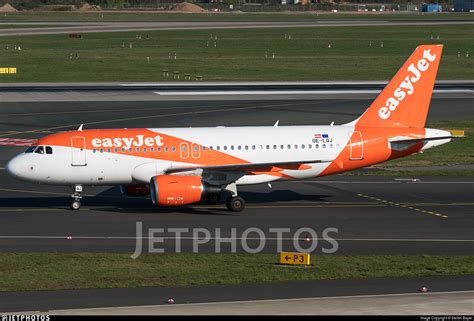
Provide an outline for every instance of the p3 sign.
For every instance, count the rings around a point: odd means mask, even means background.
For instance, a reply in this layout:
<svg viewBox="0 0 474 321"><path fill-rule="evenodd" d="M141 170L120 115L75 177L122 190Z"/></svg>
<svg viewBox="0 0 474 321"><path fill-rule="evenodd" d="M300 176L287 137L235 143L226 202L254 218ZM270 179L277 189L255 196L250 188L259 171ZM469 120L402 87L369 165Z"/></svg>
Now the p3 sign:
<svg viewBox="0 0 474 321"><path fill-rule="evenodd" d="M280 264L293 265L310 265L310 254L308 253L287 252L281 252L280 255Z"/></svg>

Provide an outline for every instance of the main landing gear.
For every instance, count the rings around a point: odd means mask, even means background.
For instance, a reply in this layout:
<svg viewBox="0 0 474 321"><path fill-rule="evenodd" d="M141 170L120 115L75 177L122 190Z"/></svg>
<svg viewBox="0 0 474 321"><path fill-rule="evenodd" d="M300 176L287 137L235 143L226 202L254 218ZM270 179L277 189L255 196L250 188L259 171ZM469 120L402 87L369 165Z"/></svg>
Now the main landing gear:
<svg viewBox="0 0 474 321"><path fill-rule="evenodd" d="M81 197L82 189L82 185L75 185L73 189L74 192L71 197L72 197L71 203L70 204L70 208L73 210L79 210L81 206L81 201L82 195Z"/></svg>
<svg viewBox="0 0 474 321"><path fill-rule="evenodd" d="M226 190L230 192L231 196L226 200L226 205L229 211L236 212L240 212L244 210L245 206L245 200L241 197L237 195L237 190L236 185L237 184L234 183L227 185Z"/></svg>
<svg viewBox="0 0 474 321"><path fill-rule="evenodd" d="M220 193L209 193L211 194L206 194L203 199L206 204L211 205L215 205L219 203L221 198L220 195Z"/></svg>

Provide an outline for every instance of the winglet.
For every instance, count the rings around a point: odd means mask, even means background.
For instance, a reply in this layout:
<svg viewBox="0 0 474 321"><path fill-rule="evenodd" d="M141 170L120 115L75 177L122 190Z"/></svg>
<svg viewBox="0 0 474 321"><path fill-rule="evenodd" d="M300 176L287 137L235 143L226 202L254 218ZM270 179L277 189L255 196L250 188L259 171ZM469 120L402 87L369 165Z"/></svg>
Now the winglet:
<svg viewBox="0 0 474 321"><path fill-rule="evenodd" d="M274 127L278 127L279 123L279 121L278 119L274 125L273 124Z"/></svg>
<svg viewBox="0 0 474 321"><path fill-rule="evenodd" d="M83 128L83 124L81 124L78 129L78 131L82 131Z"/></svg>

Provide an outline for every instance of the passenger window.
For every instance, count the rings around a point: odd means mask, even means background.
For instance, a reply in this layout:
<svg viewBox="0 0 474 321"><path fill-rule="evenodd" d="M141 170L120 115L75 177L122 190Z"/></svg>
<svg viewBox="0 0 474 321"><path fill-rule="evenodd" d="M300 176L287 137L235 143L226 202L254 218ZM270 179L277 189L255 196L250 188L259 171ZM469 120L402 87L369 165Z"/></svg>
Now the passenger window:
<svg viewBox="0 0 474 321"><path fill-rule="evenodd" d="M32 146L28 147L25 151L25 153L33 153L33 151L38 147L36 146Z"/></svg>
<svg viewBox="0 0 474 321"><path fill-rule="evenodd" d="M248 150L249 146L248 148L248 145L245 145L245 150Z"/></svg>
<svg viewBox="0 0 474 321"><path fill-rule="evenodd" d="M322 148L326 148L326 144L322 144Z"/></svg>
<svg viewBox="0 0 474 321"><path fill-rule="evenodd" d="M319 149L319 144L316 144L315 147L317 149Z"/></svg>
<svg viewBox="0 0 474 321"><path fill-rule="evenodd" d="M273 145L273 149L276 150L277 149L277 145Z"/></svg>
<svg viewBox="0 0 474 321"><path fill-rule="evenodd" d="M219 152L220 150L220 146L216 146L216 148Z"/></svg>
<svg viewBox="0 0 474 321"><path fill-rule="evenodd" d="M227 146L224 146L224 150L227 150Z"/></svg>
<svg viewBox="0 0 474 321"><path fill-rule="evenodd" d="M291 149L291 145L289 143L287 146L288 149Z"/></svg>
<svg viewBox="0 0 474 321"><path fill-rule="evenodd" d="M241 146L239 144L238 149L239 150L241 150Z"/></svg>
<svg viewBox="0 0 474 321"><path fill-rule="evenodd" d="M103 153L104 151L105 150L101 148L100 151L100 153Z"/></svg>
<svg viewBox="0 0 474 321"><path fill-rule="evenodd" d="M111 151L110 147L109 149L108 147L107 152L110 153Z"/></svg>
<svg viewBox="0 0 474 321"><path fill-rule="evenodd" d="M206 147L204 146L202 146L202 150L205 151L206 149Z"/></svg>
<svg viewBox="0 0 474 321"><path fill-rule="evenodd" d="M298 149L298 145L296 144L294 145L295 149Z"/></svg>
<svg viewBox="0 0 474 321"><path fill-rule="evenodd" d="M139 153L140 152L140 148L136 148L136 152Z"/></svg>
<svg viewBox="0 0 474 321"><path fill-rule="evenodd" d="M268 145L266 145L266 149L269 150L270 148L270 146Z"/></svg>
<svg viewBox="0 0 474 321"><path fill-rule="evenodd" d="M157 152L161 152L161 147L158 147L157 150Z"/></svg>
<svg viewBox="0 0 474 321"><path fill-rule="evenodd" d="M305 147L304 143L303 145L302 143L301 148L304 149Z"/></svg>
<svg viewBox="0 0 474 321"><path fill-rule="evenodd" d="M46 148L46 154L52 154L53 152L52 147L48 146L46 146L45 150Z"/></svg>
<svg viewBox="0 0 474 321"><path fill-rule="evenodd" d="M154 148L152 148L154 147L150 148L150 152L154 152Z"/></svg>
<svg viewBox="0 0 474 321"><path fill-rule="evenodd" d="M165 147L164 150L164 152L168 152L168 147Z"/></svg>
<svg viewBox="0 0 474 321"><path fill-rule="evenodd" d="M280 149L284 150L282 149L284 149L284 145L280 145Z"/></svg>
<svg viewBox="0 0 474 321"><path fill-rule="evenodd" d="M44 150L43 146L39 146L35 151L35 153L42 154L44 154Z"/></svg>
<svg viewBox="0 0 474 321"><path fill-rule="evenodd" d="M312 145L310 144L308 144L308 148L311 149L312 147Z"/></svg>
<svg viewBox="0 0 474 321"><path fill-rule="evenodd" d="M234 150L234 146L232 144L231 149L232 150Z"/></svg>
<svg viewBox="0 0 474 321"><path fill-rule="evenodd" d="M94 153L98 152L97 151L94 147L93 152Z"/></svg>
<svg viewBox="0 0 474 321"><path fill-rule="evenodd" d="M145 152L147 152L147 148L143 148L143 152L147 153Z"/></svg>
<svg viewBox="0 0 474 321"><path fill-rule="evenodd" d="M118 152L118 148L114 148L114 152L117 153Z"/></svg>
<svg viewBox="0 0 474 321"><path fill-rule="evenodd" d="M256 148L256 146L254 145L252 145L252 150L255 150Z"/></svg>

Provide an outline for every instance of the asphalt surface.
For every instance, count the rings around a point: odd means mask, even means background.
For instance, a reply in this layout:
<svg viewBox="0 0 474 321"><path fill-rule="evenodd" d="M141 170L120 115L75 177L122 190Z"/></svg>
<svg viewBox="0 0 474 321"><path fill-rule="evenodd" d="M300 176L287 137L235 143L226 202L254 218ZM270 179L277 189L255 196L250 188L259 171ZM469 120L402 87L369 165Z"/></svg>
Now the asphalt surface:
<svg viewBox="0 0 474 321"><path fill-rule="evenodd" d="M242 234L250 227L260 228L267 238L263 251L275 254L277 241L269 228L290 228L290 233L284 234L283 249L294 249L294 243L295 233L300 227L310 227L316 231L319 241L316 252L333 249L332 243L321 239L323 230L334 227L337 231L328 234L338 242L338 254L472 254L474 249L472 209L473 205L474 177L419 177L420 181L413 182L399 177L362 177L336 176L298 182L272 182L272 188L264 185L242 187L239 192L249 203L244 213L230 213L222 206L193 205L181 208L154 208L148 198L121 197L117 188L86 187L82 210L78 212L67 210L70 192L68 187L40 186L16 181L0 169L0 250L7 252L55 251L66 252L117 252L132 253L136 245L136 222L142 222L144 252L147 248L148 228L165 228L163 246L166 252L176 252L176 237L167 228L190 228L180 239L183 251L192 252L193 228L208 228L214 238L217 228L221 229L221 237L230 237L232 227L237 229L237 251L242 251ZM86 128L127 127L153 127L239 125L270 125L280 119L280 125L327 124L334 120L338 124L355 119L372 100L352 98L279 101L164 101L142 102L135 101L115 102L0 103L0 137L36 138L60 130L75 128L82 122ZM429 121L466 118L472 116L472 99L464 96L456 98L434 98L429 116ZM24 149L20 147L1 147L0 168L4 168L7 160ZM213 239L199 247L199 252L214 252L217 240ZM246 240L251 248L258 247L260 240L253 235L253 239ZM230 244L223 244L222 252L230 252ZM296 240L297 244L308 246L307 242Z"/></svg>
<svg viewBox="0 0 474 321"><path fill-rule="evenodd" d="M127 31L162 30L211 29L242 28L281 28L298 27L321 26L386 26L413 25L442 25L465 24L474 24L472 20L449 21L443 20L318 20L314 21L295 21L277 22L273 21L265 22L219 22L215 21L211 22L76 22L72 23L56 22L47 22L55 27L5 29L0 29L0 36L32 35L51 34L76 33ZM4 24L12 25L11 21ZM22 21L17 24L25 24Z"/></svg>
<svg viewBox="0 0 474 321"><path fill-rule="evenodd" d="M305 298L322 298L327 297L407 293L416 294L421 287L425 286L432 292L469 291L474 283L474 275L460 276L403 278L382 278L351 280L292 281L294 282L258 284L200 286L186 287L178 287L106 289L96 289L48 291L0 292L0 312L38 311L47 314L50 310L149 305L164 305L170 297L174 299L177 306L185 303L224 302L258 300L269 300ZM331 312L341 311L345 303L341 302L338 308ZM223 309L219 314L226 313ZM304 309L299 313L304 313Z"/></svg>

